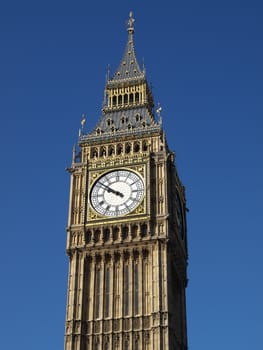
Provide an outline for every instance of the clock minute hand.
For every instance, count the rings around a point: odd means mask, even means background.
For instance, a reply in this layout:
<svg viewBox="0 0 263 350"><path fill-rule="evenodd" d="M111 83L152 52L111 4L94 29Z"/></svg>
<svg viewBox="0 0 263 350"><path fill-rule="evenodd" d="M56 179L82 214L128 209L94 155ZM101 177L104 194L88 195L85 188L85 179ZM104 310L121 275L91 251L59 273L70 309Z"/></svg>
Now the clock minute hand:
<svg viewBox="0 0 263 350"><path fill-rule="evenodd" d="M121 197L124 197L124 195L120 192L113 189L108 186L103 184L103 183L98 182L98 184L102 186L106 189L108 193L112 193Z"/></svg>

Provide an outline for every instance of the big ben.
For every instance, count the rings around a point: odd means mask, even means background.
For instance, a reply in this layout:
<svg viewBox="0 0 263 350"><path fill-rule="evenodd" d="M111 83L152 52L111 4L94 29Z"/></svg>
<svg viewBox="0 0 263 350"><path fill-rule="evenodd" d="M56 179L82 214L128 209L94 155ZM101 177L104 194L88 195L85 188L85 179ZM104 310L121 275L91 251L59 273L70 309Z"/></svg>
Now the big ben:
<svg viewBox="0 0 263 350"><path fill-rule="evenodd" d="M131 12L127 25L128 41L121 62L115 73L107 78L105 89L105 99L100 118L94 130L86 133L81 128L78 141L78 149L74 148L72 163L70 169L70 189L69 212L67 231L67 252L69 259L68 290L64 350L187 350L186 304L185 291L187 283L187 260L186 211L185 190L179 178L175 162L175 153L170 150L163 129L160 106L155 111L152 93L147 80L145 70L140 67L135 54L134 43L134 19Z"/></svg>

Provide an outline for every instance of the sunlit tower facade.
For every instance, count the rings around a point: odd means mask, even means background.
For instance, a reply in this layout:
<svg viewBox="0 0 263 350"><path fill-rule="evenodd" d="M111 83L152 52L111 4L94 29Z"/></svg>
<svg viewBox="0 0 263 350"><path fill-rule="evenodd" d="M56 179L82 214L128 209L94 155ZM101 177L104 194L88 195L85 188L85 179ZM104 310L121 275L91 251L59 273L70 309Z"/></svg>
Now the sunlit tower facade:
<svg viewBox="0 0 263 350"><path fill-rule="evenodd" d="M134 46L134 19L131 12L127 25L128 41L120 64L112 77L108 76L105 89L105 99L100 119L94 129L87 133L81 128L78 141L78 150L74 146L72 163L69 169L71 179L67 236L67 252L69 259L69 264L65 336L64 350L187 350L186 305L185 290L187 283L187 260L186 209L185 190L179 178L175 162L175 153L169 149L163 128L160 105L155 112L153 97L144 71L137 62Z"/></svg>

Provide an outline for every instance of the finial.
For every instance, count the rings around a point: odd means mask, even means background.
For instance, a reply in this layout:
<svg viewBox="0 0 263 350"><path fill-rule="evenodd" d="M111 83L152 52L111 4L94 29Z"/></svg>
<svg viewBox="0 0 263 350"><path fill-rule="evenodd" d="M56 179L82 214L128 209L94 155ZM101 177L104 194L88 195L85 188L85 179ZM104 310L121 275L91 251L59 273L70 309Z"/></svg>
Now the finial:
<svg viewBox="0 0 263 350"><path fill-rule="evenodd" d="M81 125L82 131L86 122L86 118L84 113L83 112L81 121Z"/></svg>
<svg viewBox="0 0 263 350"><path fill-rule="evenodd" d="M110 66L108 63L107 68L107 70L105 80L105 85L106 87L110 79ZM104 91L104 95L102 107L103 109L106 105L107 101L107 91L105 87Z"/></svg>
<svg viewBox="0 0 263 350"><path fill-rule="evenodd" d="M134 25L135 19L134 20L133 15L132 11L130 11L129 16L129 18L127 24L127 31L130 33L134 33L134 28L133 23Z"/></svg>
<svg viewBox="0 0 263 350"><path fill-rule="evenodd" d="M84 126L86 122L86 118L84 113L83 112L82 117L80 124L81 122L81 128L79 130L79 135L80 137L82 133L83 135L83 132Z"/></svg>
<svg viewBox="0 0 263 350"><path fill-rule="evenodd" d="M159 119L159 123L162 124L162 118L161 114L162 108L159 102L158 101L158 105L156 111Z"/></svg>

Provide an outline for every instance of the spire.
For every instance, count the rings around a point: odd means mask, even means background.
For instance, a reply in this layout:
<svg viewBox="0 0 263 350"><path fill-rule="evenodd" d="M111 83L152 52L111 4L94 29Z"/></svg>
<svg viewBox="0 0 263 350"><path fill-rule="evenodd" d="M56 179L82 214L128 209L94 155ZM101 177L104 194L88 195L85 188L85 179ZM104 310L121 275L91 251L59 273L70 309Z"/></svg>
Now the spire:
<svg viewBox="0 0 263 350"><path fill-rule="evenodd" d="M141 70L136 58L134 46L134 40L133 36L134 32L134 24L135 20L133 16L132 12L130 12L128 22L127 20L127 25L128 39L125 51L123 57L119 66L115 73L113 79L110 81L115 81L138 78L143 78L145 73Z"/></svg>
<svg viewBox="0 0 263 350"><path fill-rule="evenodd" d="M111 79L108 74L106 78L106 83L103 108L101 117L95 128L88 136L81 134L79 139L84 140L95 137L106 138L112 136L131 135L137 132L141 134L151 131L160 131L161 127L161 123L156 122L153 109L154 105L152 93L147 82L144 66L141 70L136 58L134 46L134 19L131 11L127 23L128 41L120 65Z"/></svg>

